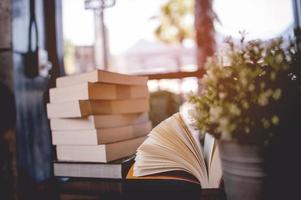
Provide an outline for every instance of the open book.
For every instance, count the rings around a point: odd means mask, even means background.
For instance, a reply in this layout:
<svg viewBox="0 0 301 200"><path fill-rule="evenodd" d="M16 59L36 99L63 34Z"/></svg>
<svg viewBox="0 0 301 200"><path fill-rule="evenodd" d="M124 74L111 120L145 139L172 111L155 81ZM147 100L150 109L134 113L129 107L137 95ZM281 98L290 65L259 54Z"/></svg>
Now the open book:
<svg viewBox="0 0 301 200"><path fill-rule="evenodd" d="M182 111L177 113L162 122L149 133L148 137L140 147L138 148L133 169L133 176L137 177L158 174L165 172L176 171L184 171L189 173L195 177L200 183L202 188L219 188L222 176L222 172L217 143L211 135L206 134L204 140L204 145L201 144L199 137L199 132L189 125L190 120L186 111Z"/></svg>

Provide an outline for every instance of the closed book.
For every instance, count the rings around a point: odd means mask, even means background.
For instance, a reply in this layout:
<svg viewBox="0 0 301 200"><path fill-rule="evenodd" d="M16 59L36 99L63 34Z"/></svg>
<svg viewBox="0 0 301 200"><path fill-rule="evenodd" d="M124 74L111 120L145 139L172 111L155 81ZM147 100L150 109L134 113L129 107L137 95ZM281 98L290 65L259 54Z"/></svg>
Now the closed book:
<svg viewBox="0 0 301 200"><path fill-rule="evenodd" d="M134 125L117 127L87 130L74 130L56 131L52 131L52 141L53 145L94 145L112 143L139 137L147 135L150 131L152 126L150 120L149 122Z"/></svg>
<svg viewBox="0 0 301 200"><path fill-rule="evenodd" d="M56 82L56 86L59 87L63 87L75 85L80 83L84 83L88 82L93 83L111 83L115 84L134 85L146 85L148 80L148 78L144 76L139 76L129 75L117 73L101 70L93 70L95 71L80 74L62 77L57 78Z"/></svg>
<svg viewBox="0 0 301 200"><path fill-rule="evenodd" d="M129 100L86 100L72 101L61 103L51 103L47 104L47 112L49 118L61 118L82 117L90 115L111 114L123 114L132 113L147 112L149 109L149 103L148 99L133 99Z"/></svg>
<svg viewBox="0 0 301 200"><path fill-rule="evenodd" d="M57 157L58 161L64 161L87 162L108 162L132 155L136 152L137 149L145 139L147 137L143 136L144 137L140 137L128 140L108 144L98 145L56 145Z"/></svg>
<svg viewBox="0 0 301 200"><path fill-rule="evenodd" d="M77 100L112 100L121 99L144 98L148 98L149 94L147 86L135 86L110 84L96 83L95 84L91 83L83 83L81 84L73 85L68 87L58 88L51 88L49 92L50 94L50 102L54 103L59 102L63 102Z"/></svg>
<svg viewBox="0 0 301 200"><path fill-rule="evenodd" d="M114 179L122 179L126 177L127 173L133 162L133 156L131 156L107 163L87 163L65 162L55 162L54 165L54 175L60 177L86 178L91 178Z"/></svg>
<svg viewBox="0 0 301 200"><path fill-rule="evenodd" d="M50 125L52 130L89 130L94 129L109 128L123 126L133 125L147 122L149 120L149 116L147 112L142 112L144 113L121 114L117 114L95 115L91 115L86 117L76 118L56 118L50 119Z"/></svg>

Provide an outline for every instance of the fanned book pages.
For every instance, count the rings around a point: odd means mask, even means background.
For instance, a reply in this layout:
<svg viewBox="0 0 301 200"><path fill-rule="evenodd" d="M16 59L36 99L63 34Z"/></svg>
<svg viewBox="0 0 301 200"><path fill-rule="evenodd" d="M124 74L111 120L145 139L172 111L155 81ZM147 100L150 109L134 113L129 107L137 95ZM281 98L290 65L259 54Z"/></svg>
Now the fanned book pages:
<svg viewBox="0 0 301 200"><path fill-rule="evenodd" d="M194 176L199 182L202 188L219 188L221 180L222 174L221 166L217 144L212 136L206 134L204 141L204 145L202 145L197 137L197 131L188 127L180 113L177 113L162 122L152 130L142 145L138 148L133 169L133 176L137 177L154 175L174 171L184 171Z"/></svg>
<svg viewBox="0 0 301 200"><path fill-rule="evenodd" d="M74 75L62 77L57 78L56 83L57 88L62 87L70 86L82 83L90 82L91 83L110 83L114 84L131 85L147 85L148 78L144 76L136 76L117 73L101 70L95 70L90 72Z"/></svg>

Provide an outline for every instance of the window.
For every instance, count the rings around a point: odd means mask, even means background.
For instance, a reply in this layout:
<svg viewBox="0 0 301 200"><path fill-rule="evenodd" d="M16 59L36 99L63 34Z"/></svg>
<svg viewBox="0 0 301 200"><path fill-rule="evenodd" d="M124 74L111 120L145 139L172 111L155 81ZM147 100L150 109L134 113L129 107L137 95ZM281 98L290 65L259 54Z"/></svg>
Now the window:
<svg viewBox="0 0 301 200"><path fill-rule="evenodd" d="M156 29L161 22L157 16L159 16L161 7L170 0L116 0L115 6L105 9L104 14L105 33L107 39L105 44L108 61L104 67L103 61L104 54L103 47L103 42L100 11L85 8L85 0L63 0L63 22L65 41L65 66L67 74L78 73L92 70L96 68L105 69L112 71L134 74L154 74L169 73L181 71L196 71L196 46L194 40L189 38L183 40L181 44L169 44L159 41L155 34ZM213 3L214 10L219 20L215 22L217 48L222 47L223 38L230 35L237 39L240 37L238 32L243 30L247 32L247 39L261 38L266 39L291 34L293 29L293 23L292 2L285 0L245 0L214 0ZM197 77L168 80L167 79L150 81L149 85L151 90L165 89L177 93L185 93L191 90L195 92L198 90L197 85ZM188 10L189 14L182 18L182 23L187 23L193 28L194 15L193 6L193 0L176 1L182 5L180 7L192 5L192 9ZM168 35L175 31L170 29Z"/></svg>
<svg viewBox="0 0 301 200"><path fill-rule="evenodd" d="M238 31L245 31L249 34L246 36L250 39L255 39L259 38L263 39L267 39L285 35L291 34L293 30L293 22L292 1L288 0L243 0L245 1L237 0L214 0L214 9L221 23L215 23L216 28L218 37L222 37L226 35L230 35L234 37L240 37Z"/></svg>

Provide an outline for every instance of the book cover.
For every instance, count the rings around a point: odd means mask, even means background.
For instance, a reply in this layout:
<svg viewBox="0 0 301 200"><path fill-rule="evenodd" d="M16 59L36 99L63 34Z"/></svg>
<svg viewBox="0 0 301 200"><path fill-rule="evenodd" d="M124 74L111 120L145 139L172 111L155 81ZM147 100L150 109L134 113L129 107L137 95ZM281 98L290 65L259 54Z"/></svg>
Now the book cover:
<svg viewBox="0 0 301 200"><path fill-rule="evenodd" d="M115 127L109 128L96 129L84 130L70 130L52 131L52 144L55 145L95 145L112 143L127 140L134 138L145 136L151 131L152 125L150 121L147 122L128 126Z"/></svg>
<svg viewBox="0 0 301 200"><path fill-rule="evenodd" d="M199 182L195 177L188 173L183 171L173 171L160 173L146 176L139 177L133 176L133 165L129 170L127 175L126 180L123 184L123 194L129 199L179 199L216 200L226 200L224 191L223 187L215 188L207 189L209 188L202 188Z"/></svg>
<svg viewBox="0 0 301 200"><path fill-rule="evenodd" d="M102 162L104 163L119 159L128 156L133 155L145 139L145 136L141 137L135 138L128 140L108 144L96 145L56 145L57 160L59 161L89 162Z"/></svg>
<svg viewBox="0 0 301 200"><path fill-rule="evenodd" d="M143 123L149 121L149 117L148 112L144 112L140 113L120 114L110 114L96 115L92 115L84 117L72 118L54 118L50 119L50 122L51 130L63 131L64 130L89 130L105 128L112 128L116 127L133 125Z"/></svg>
<svg viewBox="0 0 301 200"><path fill-rule="evenodd" d="M84 117L89 115L112 114L119 114L138 113L145 112L149 111L149 99L132 99L130 100L86 100L72 101L60 103L51 103L47 104L47 110L48 118L65 118L80 117Z"/></svg>
<svg viewBox="0 0 301 200"><path fill-rule="evenodd" d="M144 76L138 76L123 74L117 73L101 70L93 70L95 71L85 73L68 76L62 77L57 78L56 82L56 86L59 87L63 87L75 85L80 83L84 83L88 82L93 83L111 83L115 84L132 85L147 85L148 78Z"/></svg>
<svg viewBox="0 0 301 200"><path fill-rule="evenodd" d="M121 179L125 178L128 172L134 161L134 156L124 158L120 159L107 163L95 163L73 162L60 162L58 161L54 162L54 175L58 177L79 178L90 178L113 179Z"/></svg>
<svg viewBox="0 0 301 200"><path fill-rule="evenodd" d="M147 86L142 86L118 85L114 84L92 83L84 83L61 88L52 88L49 90L50 98L50 103L56 103L77 100L111 100L126 99L145 98L149 98L149 94Z"/></svg>

